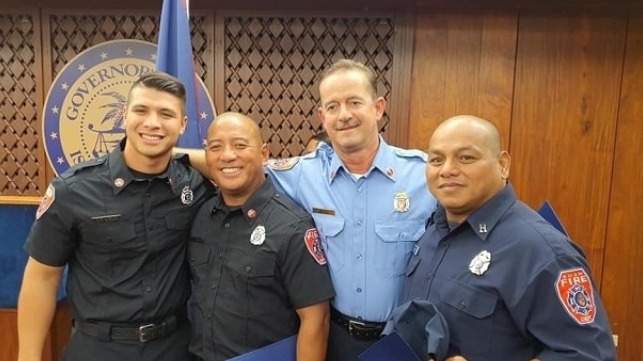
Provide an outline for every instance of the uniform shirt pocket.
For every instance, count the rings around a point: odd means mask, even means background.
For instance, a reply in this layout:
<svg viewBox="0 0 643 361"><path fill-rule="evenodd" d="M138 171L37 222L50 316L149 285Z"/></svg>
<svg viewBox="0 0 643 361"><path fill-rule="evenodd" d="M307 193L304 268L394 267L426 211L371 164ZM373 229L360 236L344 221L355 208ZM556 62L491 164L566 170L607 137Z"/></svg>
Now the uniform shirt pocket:
<svg viewBox="0 0 643 361"><path fill-rule="evenodd" d="M455 347L459 347L461 353L468 357L474 355L481 356L489 351L494 327L494 314L498 301L498 296L470 285L453 280L448 280L443 283L439 291L441 302L447 305L441 308L450 325L454 325L451 330L451 342Z"/></svg>
<svg viewBox="0 0 643 361"><path fill-rule="evenodd" d="M425 221L419 220L402 220L394 221L387 220L383 221L378 221L375 225L375 233L377 234L376 257L376 268L380 275L387 277L397 277L405 274L405 271L414 246L424 232Z"/></svg>
<svg viewBox="0 0 643 361"><path fill-rule="evenodd" d="M123 250L133 250L138 248L141 242L136 242L136 231L134 223L126 222L114 222L116 223L94 224L89 224L81 230L82 234L82 239L80 243L81 248L89 247L91 251L99 253L108 253L115 248L120 251Z"/></svg>
<svg viewBox="0 0 643 361"><path fill-rule="evenodd" d="M270 312L275 309L276 305L280 305L286 302L284 290L277 272L276 255L269 253L259 252L259 253L236 258L234 262L227 263L231 269L231 273L234 296L225 304L228 309L246 316L250 319L254 317L261 318L267 317ZM267 308L266 305L272 305Z"/></svg>
<svg viewBox="0 0 643 361"><path fill-rule="evenodd" d="M333 270L339 270L344 266L345 262L347 243L345 239L343 231L345 226L345 220L343 217L335 216L319 215L313 214L315 225L320 235L323 248L329 264L332 265Z"/></svg>
<svg viewBox="0 0 643 361"><path fill-rule="evenodd" d="M187 209L174 213L163 216L164 220L165 230L162 237L158 237L163 241L164 244L176 244L184 242L188 237L190 228L192 224L194 213Z"/></svg>
<svg viewBox="0 0 643 361"><path fill-rule="evenodd" d="M187 259L189 264L194 287L197 300L201 300L203 296L203 292L202 288L208 277L208 273L209 269L208 264L210 257L210 247L202 243L203 241L199 239L192 239L188 242Z"/></svg>
<svg viewBox="0 0 643 361"><path fill-rule="evenodd" d="M141 239L137 238L135 224L130 222L114 222L116 223L96 224L88 224L81 229L82 235L76 257L82 262L90 265L94 271L104 275L125 274L131 271L131 265L139 262L145 246Z"/></svg>

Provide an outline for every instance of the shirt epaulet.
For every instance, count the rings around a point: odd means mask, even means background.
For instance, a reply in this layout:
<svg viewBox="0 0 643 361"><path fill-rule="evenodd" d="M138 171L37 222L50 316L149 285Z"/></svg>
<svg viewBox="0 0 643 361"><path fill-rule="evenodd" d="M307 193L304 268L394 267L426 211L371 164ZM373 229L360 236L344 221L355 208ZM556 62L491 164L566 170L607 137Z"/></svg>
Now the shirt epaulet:
<svg viewBox="0 0 643 361"><path fill-rule="evenodd" d="M191 165L188 154L178 154L174 156L173 159L174 160L188 167Z"/></svg>
<svg viewBox="0 0 643 361"><path fill-rule="evenodd" d="M428 157L426 153L420 150L414 149L408 149L394 148L394 153L398 156L405 158L418 158L425 162L426 162Z"/></svg>
<svg viewBox="0 0 643 361"><path fill-rule="evenodd" d="M275 193L272 198L272 200L279 204L283 207L284 211L293 215L299 218L299 219L304 218L308 218L311 216L300 207L296 205L292 199L282 193Z"/></svg>
<svg viewBox="0 0 643 361"><path fill-rule="evenodd" d="M90 159L90 160L77 164L68 169L60 175L60 179L67 179L73 176L82 170L94 167L105 163L106 159L105 155L104 157Z"/></svg>

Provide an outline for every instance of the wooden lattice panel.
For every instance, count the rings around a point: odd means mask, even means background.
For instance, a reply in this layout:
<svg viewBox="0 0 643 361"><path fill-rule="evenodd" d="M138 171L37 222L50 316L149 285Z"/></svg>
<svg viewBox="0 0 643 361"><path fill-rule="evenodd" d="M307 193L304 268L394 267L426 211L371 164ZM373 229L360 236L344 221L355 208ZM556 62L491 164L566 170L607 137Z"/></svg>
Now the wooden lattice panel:
<svg viewBox="0 0 643 361"><path fill-rule="evenodd" d="M0 196L37 196L41 194L45 182L38 182L43 175L42 169L39 165L39 149L40 144L39 133L39 115L41 84L36 80L40 73L40 56L39 52L40 36L37 24L38 18L30 14L0 14Z"/></svg>
<svg viewBox="0 0 643 361"><path fill-rule="evenodd" d="M337 59L348 58L360 61L372 67L378 75L378 94L390 100L392 84L394 22L393 18L301 17L272 17L226 16L224 22L224 76L225 108L247 114L259 122L264 138L270 145L271 157L286 157L300 154L305 144L312 134L321 129L316 110L319 103L318 84L320 73ZM386 113L381 122L381 131L385 133L390 122Z"/></svg>
<svg viewBox="0 0 643 361"><path fill-rule="evenodd" d="M90 47L109 40L122 39L137 39L157 43L160 20L159 14L123 15L113 14L93 15L63 14L51 13L49 17L52 74L54 78L65 65L79 53ZM212 69L207 66L208 62L212 62L208 55L208 35L206 31L208 18L204 15L192 14L191 19L191 31L195 69L196 73L207 83L208 71Z"/></svg>

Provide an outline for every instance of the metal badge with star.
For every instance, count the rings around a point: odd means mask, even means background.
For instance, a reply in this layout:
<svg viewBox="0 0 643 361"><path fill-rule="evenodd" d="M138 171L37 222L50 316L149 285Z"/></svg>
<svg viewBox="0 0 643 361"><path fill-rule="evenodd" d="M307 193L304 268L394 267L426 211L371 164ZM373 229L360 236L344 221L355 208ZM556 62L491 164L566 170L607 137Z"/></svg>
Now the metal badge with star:
<svg viewBox="0 0 643 361"><path fill-rule="evenodd" d="M474 274L479 276L483 274L487 271L490 264L491 258L491 253L486 250L482 251L472 259L469 265L469 270Z"/></svg>
<svg viewBox="0 0 643 361"><path fill-rule="evenodd" d="M251 244L258 246L263 244L265 240L266 231L264 226L260 225L254 229L254 230L251 235L250 240Z"/></svg>

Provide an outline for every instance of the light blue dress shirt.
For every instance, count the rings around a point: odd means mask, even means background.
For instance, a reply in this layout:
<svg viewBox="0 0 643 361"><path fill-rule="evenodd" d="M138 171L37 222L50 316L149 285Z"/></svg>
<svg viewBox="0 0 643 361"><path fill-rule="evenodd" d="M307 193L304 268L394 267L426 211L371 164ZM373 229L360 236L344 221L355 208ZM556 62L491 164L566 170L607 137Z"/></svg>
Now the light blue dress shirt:
<svg viewBox="0 0 643 361"><path fill-rule="evenodd" d="M270 161L267 169L277 188L291 197L307 211L312 214L326 254L333 285L337 294L333 301L333 306L344 315L372 322L384 322L401 300L406 266L414 246L424 232L427 220L436 207L436 202L429 192L425 180L426 154L418 150L407 150L387 145L380 137L380 145L371 169L358 179L348 171L339 158L327 144L321 142L315 152L300 157Z"/></svg>

